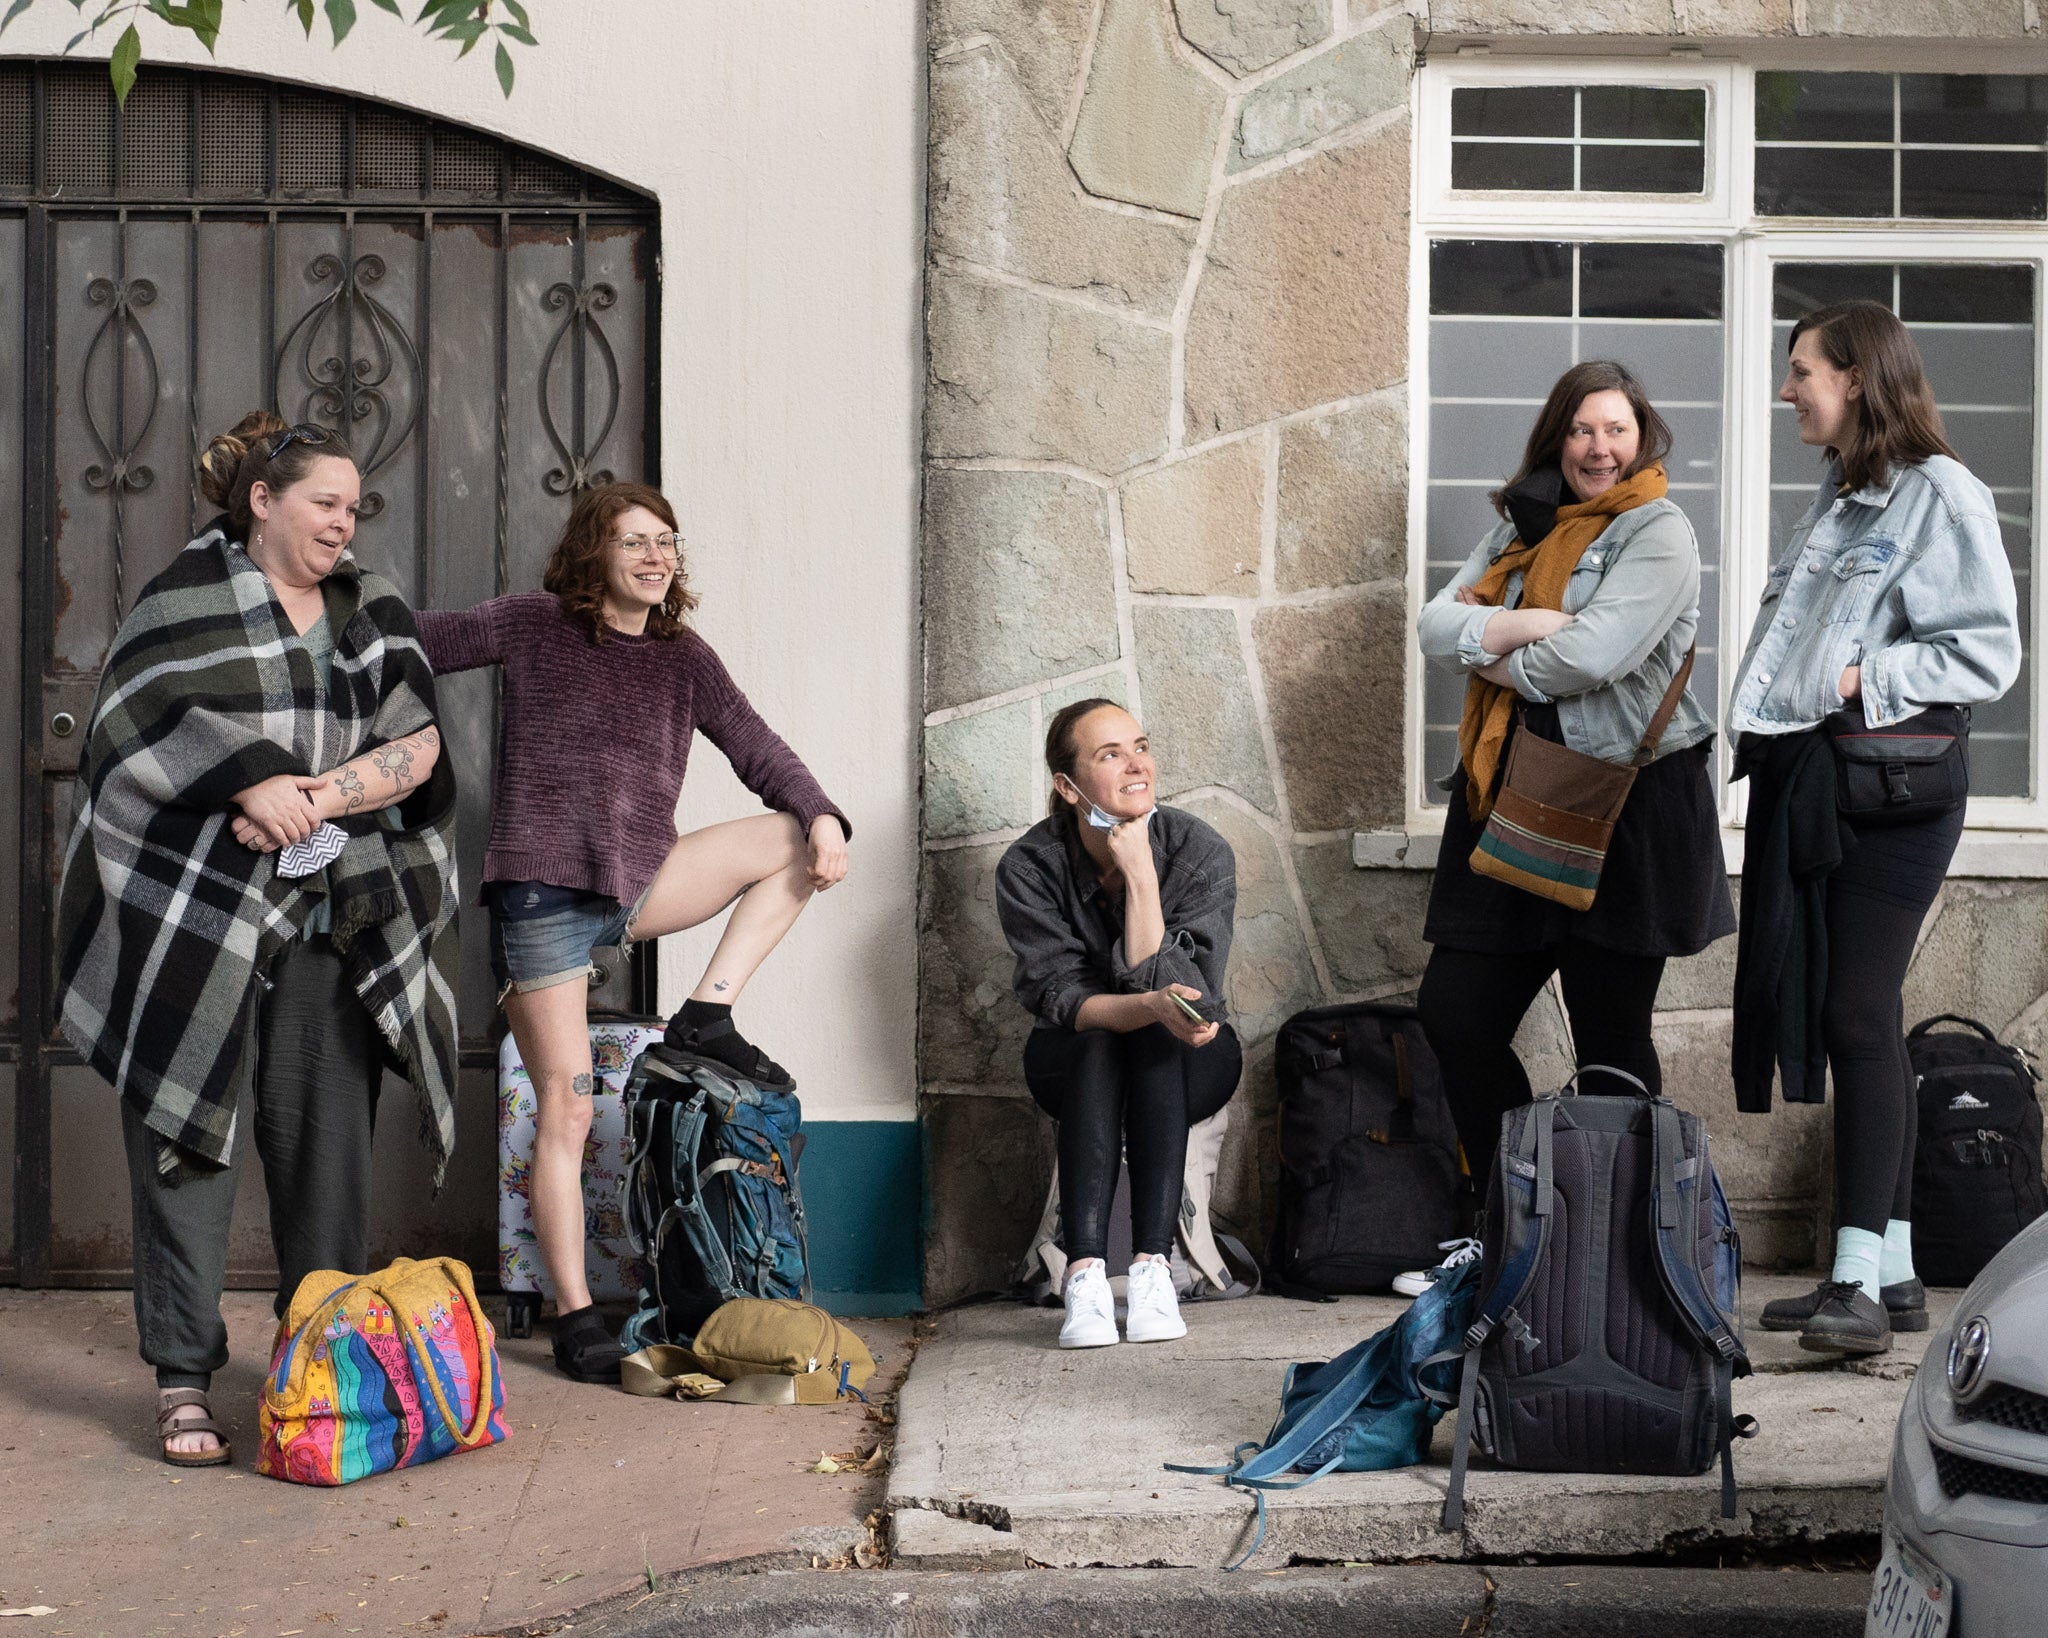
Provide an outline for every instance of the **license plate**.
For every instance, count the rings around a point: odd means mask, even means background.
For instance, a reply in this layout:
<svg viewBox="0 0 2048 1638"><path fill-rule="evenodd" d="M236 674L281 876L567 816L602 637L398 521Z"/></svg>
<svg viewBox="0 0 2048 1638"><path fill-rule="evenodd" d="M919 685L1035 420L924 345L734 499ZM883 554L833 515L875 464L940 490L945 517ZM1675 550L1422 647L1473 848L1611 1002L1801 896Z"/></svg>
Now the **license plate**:
<svg viewBox="0 0 2048 1638"><path fill-rule="evenodd" d="M1953 1589L1948 1575L1917 1557L1892 1533L1886 1532L1883 1555L1876 1572L1864 1630L1865 1638L1947 1638L1953 1614Z"/></svg>

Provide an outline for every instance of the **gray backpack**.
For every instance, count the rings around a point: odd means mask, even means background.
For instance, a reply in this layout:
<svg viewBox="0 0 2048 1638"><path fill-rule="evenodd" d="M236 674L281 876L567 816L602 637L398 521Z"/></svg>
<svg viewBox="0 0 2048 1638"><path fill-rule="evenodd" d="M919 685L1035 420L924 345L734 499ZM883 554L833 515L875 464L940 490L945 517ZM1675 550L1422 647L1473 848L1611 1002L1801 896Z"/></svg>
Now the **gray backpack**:
<svg viewBox="0 0 2048 1638"><path fill-rule="evenodd" d="M1731 1440L1755 1433L1754 1418L1732 1414L1730 1383L1751 1370L1740 1332L1740 1245L1700 1119L1649 1093L1632 1075L1603 1067L1600 1072L1638 1087L1642 1096L1547 1095L1506 1114L1480 1234L1485 1246L1478 1307L1464 1338L1457 1439L1442 1528L1462 1529L1464 1479L1472 1442L1507 1468L1539 1471L1687 1475L1705 1472L1721 1458L1723 1517L1736 1515Z"/></svg>

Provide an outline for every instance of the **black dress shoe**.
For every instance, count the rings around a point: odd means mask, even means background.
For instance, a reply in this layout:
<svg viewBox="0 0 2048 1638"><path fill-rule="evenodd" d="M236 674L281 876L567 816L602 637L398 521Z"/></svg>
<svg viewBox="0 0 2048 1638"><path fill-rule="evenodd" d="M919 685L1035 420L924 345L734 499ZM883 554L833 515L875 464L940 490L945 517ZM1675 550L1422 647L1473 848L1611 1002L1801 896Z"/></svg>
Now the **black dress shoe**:
<svg viewBox="0 0 2048 1638"><path fill-rule="evenodd" d="M1922 1332L1929 1328L1924 1284L1917 1278L1881 1287L1880 1298L1894 1332ZM1805 1296L1775 1299L1765 1305L1758 1319L1759 1328L1766 1331L1801 1331L1821 1304L1830 1282L1823 1282Z"/></svg>
<svg viewBox="0 0 2048 1638"><path fill-rule="evenodd" d="M1884 1307L1866 1296L1858 1285L1848 1282L1826 1281L1820 1288L1820 1302L1800 1332L1800 1346L1807 1350L1865 1355L1885 1352L1891 1344L1891 1329Z"/></svg>

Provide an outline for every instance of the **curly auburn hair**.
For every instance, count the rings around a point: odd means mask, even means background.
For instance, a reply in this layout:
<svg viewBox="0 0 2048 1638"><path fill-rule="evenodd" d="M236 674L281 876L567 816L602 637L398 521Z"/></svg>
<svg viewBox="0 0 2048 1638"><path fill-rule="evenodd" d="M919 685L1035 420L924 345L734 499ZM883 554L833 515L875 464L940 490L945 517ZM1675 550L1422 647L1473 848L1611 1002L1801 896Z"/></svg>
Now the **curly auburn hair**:
<svg viewBox="0 0 2048 1638"><path fill-rule="evenodd" d="M612 482L590 488L579 494L543 574L542 588L557 595L567 616L585 625L594 644L606 641L604 606L613 522L626 511L640 506L658 516L672 533L677 529L675 514L664 496L654 487L636 482ZM699 600L688 588L686 566L680 549L671 582L663 602L649 612L647 634L667 641L683 632L685 615Z"/></svg>

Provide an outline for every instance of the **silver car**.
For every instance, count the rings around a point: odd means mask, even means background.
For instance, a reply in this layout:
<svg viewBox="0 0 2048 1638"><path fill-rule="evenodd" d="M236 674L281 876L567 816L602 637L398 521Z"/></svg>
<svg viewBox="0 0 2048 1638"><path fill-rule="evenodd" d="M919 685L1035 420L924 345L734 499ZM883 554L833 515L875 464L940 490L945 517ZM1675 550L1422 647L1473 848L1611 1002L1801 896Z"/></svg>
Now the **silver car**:
<svg viewBox="0 0 2048 1638"><path fill-rule="evenodd" d="M2048 1370L2048 1216L2026 1228L1991 1261L1936 1332L1903 1404L1890 1468L1883 1548L1866 1622L1866 1638L2009 1638L2048 1632Z"/></svg>

